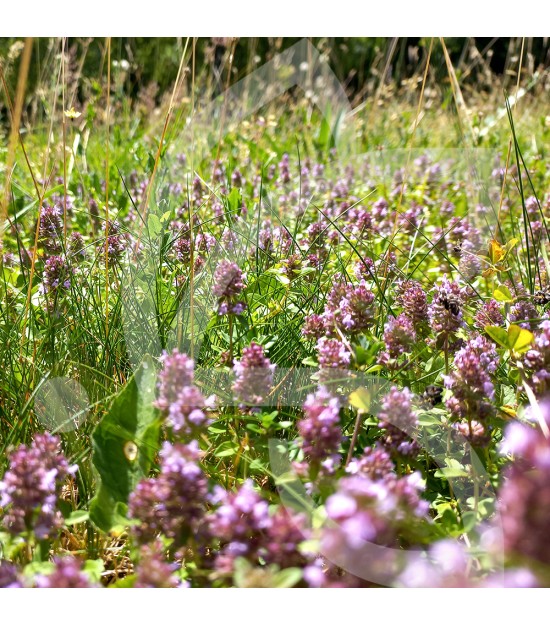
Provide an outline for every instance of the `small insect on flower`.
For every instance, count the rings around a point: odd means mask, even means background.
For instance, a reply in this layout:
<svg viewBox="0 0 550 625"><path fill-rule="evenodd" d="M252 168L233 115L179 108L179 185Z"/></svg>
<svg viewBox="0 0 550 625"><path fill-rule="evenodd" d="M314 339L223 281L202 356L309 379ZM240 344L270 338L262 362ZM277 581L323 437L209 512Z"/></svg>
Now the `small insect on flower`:
<svg viewBox="0 0 550 625"><path fill-rule="evenodd" d="M423 394L423 398L428 405L435 406L442 402L443 394L443 387L431 384L427 386Z"/></svg>
<svg viewBox="0 0 550 625"><path fill-rule="evenodd" d="M453 315L458 316L460 312L460 303L457 298L452 295L446 295L444 294L439 296L439 301L447 311L451 312Z"/></svg>
<svg viewBox="0 0 550 625"><path fill-rule="evenodd" d="M69 109L64 111L65 118L66 117L70 119L77 119L81 116L81 112L77 111L76 111L74 107L72 107Z"/></svg>
<svg viewBox="0 0 550 625"><path fill-rule="evenodd" d="M550 289L545 288L535 292L533 297L534 303L538 306L547 306L550 302Z"/></svg>

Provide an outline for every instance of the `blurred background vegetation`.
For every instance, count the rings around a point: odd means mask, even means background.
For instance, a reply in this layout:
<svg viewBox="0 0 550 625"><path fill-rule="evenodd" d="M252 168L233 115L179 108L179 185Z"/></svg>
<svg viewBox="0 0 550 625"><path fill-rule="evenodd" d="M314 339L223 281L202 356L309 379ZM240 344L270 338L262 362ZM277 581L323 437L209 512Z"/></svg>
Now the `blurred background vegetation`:
<svg viewBox="0 0 550 625"><path fill-rule="evenodd" d="M358 103L374 93L380 96L380 86L395 92L409 88L423 66L430 40L421 38L365 38L311 38L312 43L325 55L339 80L346 86L352 102ZM550 62L550 40L546 38L447 38L445 43L462 90L470 88L478 94L504 90L517 84L518 60L522 57L522 81L537 79ZM40 101L57 78L52 68L56 66L63 46L66 53L66 83L74 105L89 101L91 96L100 92L106 73L106 38L38 38L33 41L32 61L27 82L26 113L36 116L40 111ZM111 38L111 57L114 67L120 69L116 89L134 106L159 104L163 96L175 81L181 56L187 41L183 38ZM295 38L199 38L194 41L196 68L209 67L214 78L218 74L221 87L238 79L279 52L297 42ZM0 38L0 58L8 87L14 94L18 77L17 67L23 45L22 38ZM430 77L433 81L443 83L449 79L442 46L434 44L430 61ZM1 119L6 120L6 103L0 98Z"/></svg>

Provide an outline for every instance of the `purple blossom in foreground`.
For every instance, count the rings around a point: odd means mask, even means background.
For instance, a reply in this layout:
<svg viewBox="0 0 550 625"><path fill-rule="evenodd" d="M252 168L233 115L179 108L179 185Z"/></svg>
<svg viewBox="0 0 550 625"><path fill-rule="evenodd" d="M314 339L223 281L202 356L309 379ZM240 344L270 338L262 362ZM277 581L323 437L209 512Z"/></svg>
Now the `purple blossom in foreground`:
<svg viewBox="0 0 550 625"><path fill-rule="evenodd" d="M380 442L393 454L407 456L414 455L418 450L418 444L411 438L414 434L418 424L418 420L412 406L412 394L408 388L401 390L394 386L381 400L381 409L378 415L379 421L379 427L386 431Z"/></svg>
<svg viewBox="0 0 550 625"><path fill-rule="evenodd" d="M176 435L188 438L196 436L210 425L211 421L204 412L204 409L213 407L213 398L206 399L201 392L196 386L187 386L180 391L177 398L170 406L168 410L167 421L168 424Z"/></svg>
<svg viewBox="0 0 550 625"><path fill-rule="evenodd" d="M317 341L318 362L320 367L319 378L319 383L323 385L329 385L336 384L346 378L350 366L351 358L351 354L347 347L340 340L323 337Z"/></svg>
<svg viewBox="0 0 550 625"><path fill-rule="evenodd" d="M394 472L394 465L388 452L378 445L372 448L365 448L362 454L359 458L353 458L346 468L346 472L351 475L362 475L368 477L373 480L381 480Z"/></svg>
<svg viewBox="0 0 550 625"><path fill-rule="evenodd" d="M4 267L9 268L15 267L15 255L11 252L7 252L2 255L1 252L2 252L2 248L0 245L0 265L2 265L2 263Z"/></svg>
<svg viewBox="0 0 550 625"><path fill-rule="evenodd" d="M488 427L484 424L472 418L470 421L463 421L452 424L453 429L457 432L472 445L475 447L482 447L488 444L490 440L490 432Z"/></svg>
<svg viewBox="0 0 550 625"><path fill-rule="evenodd" d="M483 336L478 336L469 340L463 348L458 351L454 359L452 371L448 376L444 376L445 388L452 390L452 396L445 402L454 418L483 421L495 411L492 405L494 398L494 387L490 377L496 370L498 362L498 357L494 344ZM470 427L469 437L474 435Z"/></svg>
<svg viewBox="0 0 550 625"><path fill-rule="evenodd" d="M43 276L42 289L45 294L58 294L69 289L71 285L70 276L71 278L71 271L65 259L60 256L50 256L45 262Z"/></svg>
<svg viewBox="0 0 550 625"><path fill-rule="evenodd" d="M218 265L215 271L214 276L213 294L218 298L218 314L222 315L227 314L241 314L245 309L246 305L237 299L244 289L244 280L243 273L236 263L223 259Z"/></svg>
<svg viewBox="0 0 550 625"><path fill-rule="evenodd" d="M254 488L251 480L246 480L237 492L229 492L217 487L214 500L221 504L210 518L209 532L221 541L222 547L216 559L216 568L219 573L226 574L232 572L235 558L244 557L252 561L256 560L262 546L263 540L263 534L272 524L267 503Z"/></svg>
<svg viewBox="0 0 550 625"><path fill-rule="evenodd" d="M344 569L369 580L369 572L376 568L381 573L390 574L394 565L393 554L386 550L380 553L375 550L373 557L372 544L390 546L396 546L399 539L404 539L408 532L412 532L416 522L425 519L428 509L428 503L419 498L423 488L418 472L404 477L398 477L392 472L377 480L359 474L343 478L339 481L336 493L330 496L326 503L326 511L330 523L324 527L321 539L321 552L332 562Z"/></svg>
<svg viewBox="0 0 550 625"><path fill-rule="evenodd" d="M23 586L17 567L13 564L5 560L0 559L0 588L22 588Z"/></svg>
<svg viewBox="0 0 550 625"><path fill-rule="evenodd" d="M373 225L372 216L368 210L361 206L357 206L346 211L347 224L347 228L356 238L361 239L369 235L369 231L373 230ZM365 257L364 260L358 262L355 267L355 274L358 279L371 279L373 272L368 270L373 268L373 264L371 258Z"/></svg>
<svg viewBox="0 0 550 625"><path fill-rule="evenodd" d="M366 286L364 282L356 286L340 284L335 286L329 294L323 316L326 329L331 332L338 328L343 334L356 334L364 331L370 327L374 318L374 294Z"/></svg>
<svg viewBox="0 0 550 625"><path fill-rule="evenodd" d="M541 396L550 389L550 320L545 320L540 323L538 331L535 333L535 337L532 348L525 354L523 361L523 365L531 374L532 384L536 393Z"/></svg>
<svg viewBox="0 0 550 625"><path fill-rule="evenodd" d="M178 564L172 563L168 563L163 557L163 547L161 542L157 540L148 545L143 545L140 549L140 559L139 564L136 568L136 577L135 588L175 588L182 587L182 582L173 574L178 568Z"/></svg>
<svg viewBox="0 0 550 625"><path fill-rule="evenodd" d="M175 434L186 439L190 439L199 435L211 422L205 413L205 409L213 407L214 397L205 398L199 389L193 384L194 376L194 361L186 355L174 349L171 354L165 352L161 358L163 367L159 375L158 389L159 393L155 405L164 412L167 423Z"/></svg>
<svg viewBox="0 0 550 625"><path fill-rule="evenodd" d="M475 315L474 322L475 327L482 331L487 325L501 326L504 322L504 317L502 313L500 304L493 298L482 304L477 311Z"/></svg>
<svg viewBox="0 0 550 625"><path fill-rule="evenodd" d="M69 557L57 558L54 560L55 568L53 572L46 575L38 575L35 580L37 588L92 588L97 586L91 583L88 577L82 570L82 563L75 558L68 556Z"/></svg>
<svg viewBox="0 0 550 625"><path fill-rule="evenodd" d="M292 254L286 259L282 260L282 266L281 270L284 275L291 280L295 279L299 276L302 266L302 260L300 254Z"/></svg>
<svg viewBox="0 0 550 625"><path fill-rule="evenodd" d="M309 465L315 475L320 469L325 473L333 473L340 463L339 449L343 439L342 431L340 423L340 401L322 386L315 394L309 394L303 406L304 416L298 423L298 430L302 440L301 446L307 462L303 467L298 467L301 471Z"/></svg>
<svg viewBox="0 0 550 625"><path fill-rule="evenodd" d="M318 359L320 367L325 369L332 368L348 368L351 360L351 355L347 347L340 340L321 337L317 343Z"/></svg>
<svg viewBox="0 0 550 625"><path fill-rule="evenodd" d="M499 573L493 573L489 575L482 581L481 586L484 588L536 588L540 586L538 578L527 568L512 568Z"/></svg>
<svg viewBox="0 0 550 625"><path fill-rule="evenodd" d="M276 564L282 569L293 567L303 567L308 563L308 559L300 550L300 544L310 538L311 533L307 526L307 519L305 515L292 512L280 505L271 517L261 552L262 559L268 564Z"/></svg>
<svg viewBox="0 0 550 625"><path fill-rule="evenodd" d="M97 202L94 198L90 198L88 203L89 213L90 219L93 225L94 231L99 230L100 226L99 213L99 207Z"/></svg>
<svg viewBox="0 0 550 625"><path fill-rule="evenodd" d="M510 322L518 325L523 328L533 330L536 326L536 324L540 317L541 316L531 300L524 299L526 300L520 300L514 303L510 308L508 317Z"/></svg>
<svg viewBox="0 0 550 625"><path fill-rule="evenodd" d="M79 261L85 258L86 254L84 239L82 235L78 232L72 232L69 241L69 258Z"/></svg>
<svg viewBox="0 0 550 625"><path fill-rule="evenodd" d="M154 540L159 533L163 533L166 537L174 539L176 546L185 545L190 537L197 534L203 520L208 489L207 480L198 463L200 456L198 444L194 441L187 445L177 443L173 445L165 441L160 454L160 472L157 477L141 480L129 499L129 516L141 522L133 527L133 532L139 542L144 543Z"/></svg>
<svg viewBox="0 0 550 625"><path fill-rule="evenodd" d="M306 317L302 330L302 334L309 339L318 339L324 335L325 335L325 323L322 315L312 314Z"/></svg>
<svg viewBox="0 0 550 625"><path fill-rule="evenodd" d="M435 334L447 337L454 334L463 324L463 320L462 309L466 299L465 291L455 282L451 282L445 277L441 285L434 287L432 301L428 309L428 315L431 328Z"/></svg>
<svg viewBox="0 0 550 625"><path fill-rule="evenodd" d="M401 584L410 587L471 587L472 583L468 577L468 556L463 545L451 539L446 539L433 544L429 551L429 557L425 554L420 554L410 562L400 577Z"/></svg>
<svg viewBox="0 0 550 625"><path fill-rule="evenodd" d="M265 355L262 346L252 342L250 346L242 350L242 356L240 360L235 359L233 369L235 376L235 380L233 384L232 389L236 399L244 405L253 406L258 406L264 403L273 385L273 374L275 367Z"/></svg>
<svg viewBox="0 0 550 625"><path fill-rule="evenodd" d="M470 222L463 218L459 217L453 217L445 229L448 233L450 243L453 245L461 256L465 252L469 256L473 253L477 252L482 244L481 234L478 229L473 226Z"/></svg>
<svg viewBox="0 0 550 625"><path fill-rule="evenodd" d="M210 518L210 533L221 541L221 549L216 559L215 568L218 575L228 575L233 573L236 558L244 558L255 567L261 561L267 565L276 565L281 569L292 567L303 567L309 564L312 557L300 552L300 544L311 536L307 528L306 517L288 510L281 506L277 508L274 514L270 514L268 504L254 488L251 480L246 480L236 492L228 492L218 487L213 498L214 503L221 504Z"/></svg>
<svg viewBox="0 0 550 625"><path fill-rule="evenodd" d="M499 508L505 551L510 558L518 557L526 559L526 563L550 565L550 544L548 540L548 525L550 517L550 442L545 436L538 424L534 427L524 423L512 422L506 429L501 451L514 455L514 461L505 472L505 478L499 494ZM546 400L538 405L546 424L550 426L550 401ZM526 415L536 422L534 412L530 407ZM544 573L549 581L548 573Z"/></svg>
<svg viewBox="0 0 550 625"><path fill-rule="evenodd" d="M451 539L443 539L430 546L428 553L413 554L409 560L406 567L401 573L398 579L399 586L417 588L467 588L477 586L476 582L469 572L469 556L463 544Z"/></svg>
<svg viewBox="0 0 550 625"><path fill-rule="evenodd" d="M282 157L282 160L278 163L279 171L279 182L283 184L288 184L291 180L289 165L289 156L286 152Z"/></svg>
<svg viewBox="0 0 550 625"><path fill-rule="evenodd" d="M245 184L245 180L242 174L239 169L235 169L232 173L231 178L231 183L233 187L237 187L240 188L244 186Z"/></svg>
<svg viewBox="0 0 550 625"><path fill-rule="evenodd" d="M384 340L386 351L381 353L379 357L379 362L391 367L400 356L411 351L416 341L416 334L412 320L403 313L396 318L390 318L385 327L384 336Z"/></svg>
<svg viewBox="0 0 550 625"><path fill-rule="evenodd" d="M469 241L464 241L462 244L458 270L463 279L471 281L476 277L480 275L483 269L481 260L479 258L476 253L479 247Z"/></svg>
<svg viewBox="0 0 550 625"><path fill-rule="evenodd" d="M44 205L41 210L40 217L39 233L40 241L45 248L50 252L59 251L61 248L61 239L63 232L63 213L61 208L56 205Z"/></svg>
<svg viewBox="0 0 550 625"><path fill-rule="evenodd" d="M228 299L240 294L244 287L242 272L236 263L223 259L218 265L214 274L214 281L213 292L216 297Z"/></svg>
<svg viewBox="0 0 550 625"><path fill-rule="evenodd" d="M52 538L63 523L60 512L56 510L58 496L65 479L76 472L77 467L69 465L61 450L59 437L46 433L35 435L33 442L29 447L22 445L9 455L9 467L0 483L0 507L5 509L3 524L8 531L15 535L28 531L33 531L38 539Z"/></svg>
<svg viewBox="0 0 550 625"><path fill-rule="evenodd" d="M103 258L107 252L108 262L113 263L121 259L127 247L127 240L125 234L121 231L121 227L119 221L109 222L105 229L105 234L106 238L102 252Z"/></svg>
<svg viewBox="0 0 550 625"><path fill-rule="evenodd" d="M178 398L179 393L186 387L192 386L194 378L194 362L189 356L174 349L171 354L164 352L160 359L162 367L158 380L158 397L155 405L161 410L166 411Z"/></svg>
<svg viewBox="0 0 550 625"><path fill-rule="evenodd" d="M422 323L426 321L428 317L428 310L427 297L426 293L422 287L418 282L411 281L407 281L399 285L398 290L398 296L397 300L399 305L402 306L404 314L411 320L415 328L418 329Z"/></svg>

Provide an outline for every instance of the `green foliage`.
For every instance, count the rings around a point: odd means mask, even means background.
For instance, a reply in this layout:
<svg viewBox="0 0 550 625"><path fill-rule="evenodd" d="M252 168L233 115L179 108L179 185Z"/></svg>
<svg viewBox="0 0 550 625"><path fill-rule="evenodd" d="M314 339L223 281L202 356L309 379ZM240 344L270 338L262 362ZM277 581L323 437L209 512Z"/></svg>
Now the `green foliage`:
<svg viewBox="0 0 550 625"><path fill-rule="evenodd" d="M160 421L153 406L155 391L156 371L154 363L150 357L146 357L134 375L116 396L107 414L99 422L92 433L93 464L99 475L100 486L96 495L90 503L90 519L105 532L124 518L123 511L129 495L141 478L147 476L153 465L159 446Z"/></svg>

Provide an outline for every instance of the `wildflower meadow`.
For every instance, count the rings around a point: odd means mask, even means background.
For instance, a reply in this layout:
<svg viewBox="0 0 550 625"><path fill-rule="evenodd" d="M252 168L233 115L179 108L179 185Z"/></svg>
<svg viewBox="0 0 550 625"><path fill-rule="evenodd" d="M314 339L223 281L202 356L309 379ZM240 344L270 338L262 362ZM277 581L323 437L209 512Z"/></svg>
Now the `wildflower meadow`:
<svg viewBox="0 0 550 625"><path fill-rule="evenodd" d="M550 170L549 49L547 39L507 38L489 46L473 38L150 39L53 37L0 39L0 588L376 588L538 588L550 586Z"/></svg>

